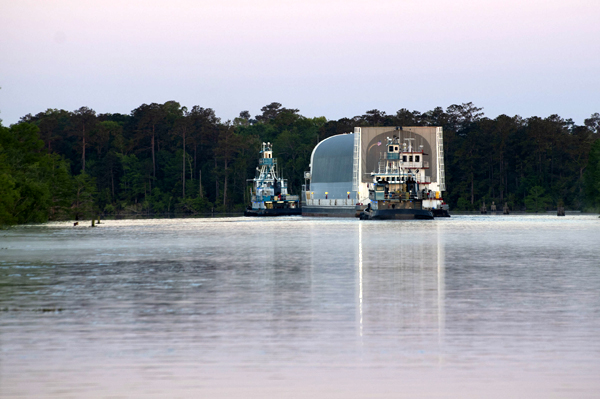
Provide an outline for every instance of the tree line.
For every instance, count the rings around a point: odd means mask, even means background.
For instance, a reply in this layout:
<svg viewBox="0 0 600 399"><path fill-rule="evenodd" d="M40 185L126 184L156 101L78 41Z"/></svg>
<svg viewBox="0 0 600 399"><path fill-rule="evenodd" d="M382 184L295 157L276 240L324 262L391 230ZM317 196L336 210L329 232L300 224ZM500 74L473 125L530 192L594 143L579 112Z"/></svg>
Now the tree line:
<svg viewBox="0 0 600 399"><path fill-rule="evenodd" d="M297 109L284 108L280 103L267 104L255 118L246 110L232 121L222 121L212 109L195 106L190 109L174 101L144 104L126 114L99 114L86 106L74 111L53 109L22 117L19 123L0 129L0 224L38 222L49 220L89 218L99 214L185 214L194 215L216 212L240 212L249 202L247 179L253 177L261 142L273 142L275 155L293 193L299 194L314 146L320 141L335 134L352 132L355 126L443 126L447 190L445 198L453 210L477 210L482 202L506 203L514 210L540 211L562 205L569 209L591 210L600 208L600 114L595 113L580 126L571 120L552 115L546 118L501 115L493 119L485 117L481 109L470 103L437 108L423 113L402 108L394 114L372 109L363 115L336 120L303 117Z"/></svg>

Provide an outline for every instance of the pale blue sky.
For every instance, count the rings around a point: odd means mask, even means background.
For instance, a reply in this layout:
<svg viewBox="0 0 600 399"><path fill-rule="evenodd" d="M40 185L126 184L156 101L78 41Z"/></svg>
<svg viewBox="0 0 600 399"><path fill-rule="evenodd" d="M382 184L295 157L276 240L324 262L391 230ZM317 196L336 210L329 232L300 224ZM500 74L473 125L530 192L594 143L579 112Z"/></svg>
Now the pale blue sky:
<svg viewBox="0 0 600 399"><path fill-rule="evenodd" d="M5 126L17 122L21 116L54 108L73 110L85 105L101 113L128 113L143 103L177 101L189 107L196 105L213 108L222 119L232 119L245 109L256 115L262 106L275 101L300 110L304 116L324 116L330 119L355 116L374 108L390 113L406 108L423 112L441 106L472 101L491 118L501 114L545 117L555 113L580 123L600 108L600 0L451 0L371 0L303 0L140 1L116 0L95 1L77 0L0 0L0 118Z"/></svg>

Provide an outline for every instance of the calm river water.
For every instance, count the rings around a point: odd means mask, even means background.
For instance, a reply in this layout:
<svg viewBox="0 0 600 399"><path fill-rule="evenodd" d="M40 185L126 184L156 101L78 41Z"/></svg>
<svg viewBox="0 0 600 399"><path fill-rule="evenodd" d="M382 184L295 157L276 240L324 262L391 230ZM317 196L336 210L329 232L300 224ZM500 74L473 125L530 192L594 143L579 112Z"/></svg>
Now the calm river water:
<svg viewBox="0 0 600 399"><path fill-rule="evenodd" d="M417 398L421 397L474 398L593 398L600 393L600 219L596 216L456 216L446 220L394 222L300 218L262 219L252 218L107 221L94 229L63 223L18 227L0 232L0 398Z"/></svg>

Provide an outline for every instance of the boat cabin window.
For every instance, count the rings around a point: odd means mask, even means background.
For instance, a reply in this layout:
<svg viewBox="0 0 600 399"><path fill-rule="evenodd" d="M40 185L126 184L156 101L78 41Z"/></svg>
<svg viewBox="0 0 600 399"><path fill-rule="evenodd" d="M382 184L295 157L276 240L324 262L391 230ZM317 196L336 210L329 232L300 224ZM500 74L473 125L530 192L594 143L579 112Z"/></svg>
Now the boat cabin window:
<svg viewBox="0 0 600 399"><path fill-rule="evenodd" d="M419 162L420 160L420 156L416 155L418 156L415 156L415 162Z"/></svg>
<svg viewBox="0 0 600 399"><path fill-rule="evenodd" d="M404 161L402 162L407 162L407 157L408 156L404 155L402 160Z"/></svg>
<svg viewBox="0 0 600 399"><path fill-rule="evenodd" d="M393 152L394 148L393 146L389 146L388 152Z"/></svg>
<svg viewBox="0 0 600 399"><path fill-rule="evenodd" d="M413 155L409 156L409 162L413 162L413 156L411 156Z"/></svg>
<svg viewBox="0 0 600 399"><path fill-rule="evenodd" d="M394 151L397 152L399 151L399 146L394 146Z"/></svg>

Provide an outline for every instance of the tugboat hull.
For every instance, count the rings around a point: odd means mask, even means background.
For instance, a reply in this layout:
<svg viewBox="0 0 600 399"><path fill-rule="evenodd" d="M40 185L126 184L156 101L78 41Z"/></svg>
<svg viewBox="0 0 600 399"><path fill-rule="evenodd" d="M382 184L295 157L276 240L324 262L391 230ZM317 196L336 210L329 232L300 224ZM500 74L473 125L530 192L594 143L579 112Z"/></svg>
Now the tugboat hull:
<svg viewBox="0 0 600 399"><path fill-rule="evenodd" d="M244 216L268 217L281 216L288 216L301 215L302 213L301 208L281 208L277 209L246 209L244 212Z"/></svg>
<svg viewBox="0 0 600 399"><path fill-rule="evenodd" d="M432 212L434 217L438 218L439 217L451 217L448 210L446 209L434 209L430 211Z"/></svg>
<svg viewBox="0 0 600 399"><path fill-rule="evenodd" d="M373 210L369 212L367 211L361 212L360 217L361 220L412 220L416 219L427 220L434 219L434 215L431 211L419 209L385 209L381 210Z"/></svg>

